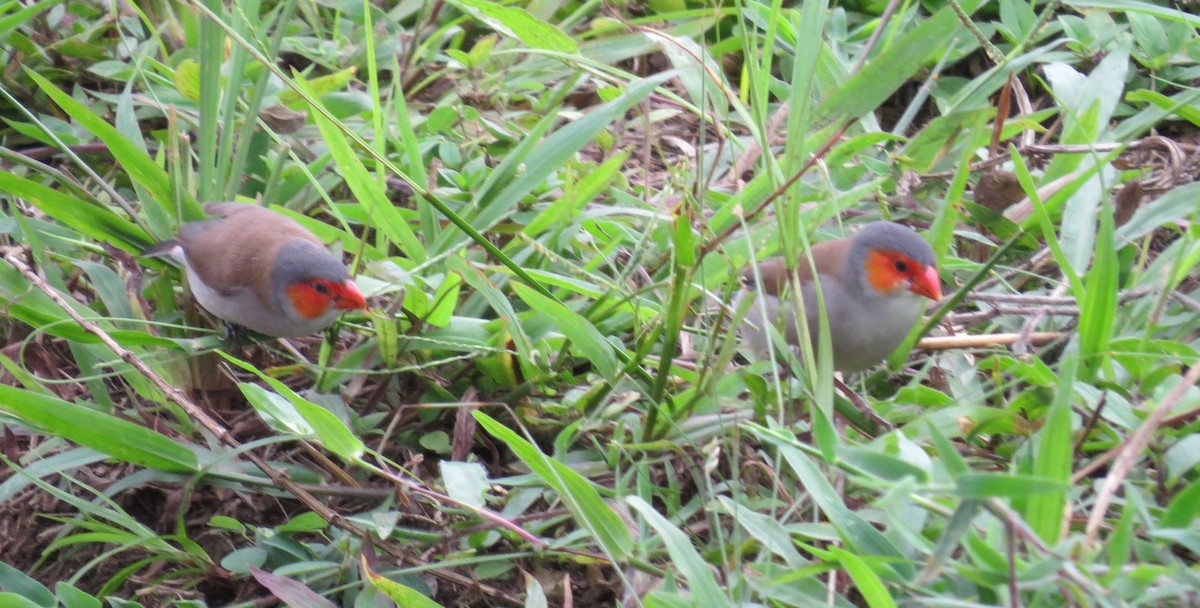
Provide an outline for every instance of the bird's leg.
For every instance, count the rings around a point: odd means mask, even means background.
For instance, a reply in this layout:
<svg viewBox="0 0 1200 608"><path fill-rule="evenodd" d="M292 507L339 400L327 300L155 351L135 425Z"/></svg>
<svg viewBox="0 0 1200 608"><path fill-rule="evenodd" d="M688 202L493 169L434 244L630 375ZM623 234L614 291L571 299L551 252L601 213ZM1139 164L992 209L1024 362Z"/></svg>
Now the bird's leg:
<svg viewBox="0 0 1200 608"><path fill-rule="evenodd" d="M835 387L861 412L881 428L889 432L895 429L895 426L881 417L869 407L867 403L843 382L835 376L833 379Z"/></svg>
<svg viewBox="0 0 1200 608"><path fill-rule="evenodd" d="M243 326L225 321L221 321L224 331L222 340L230 343L231 350L235 351L245 342L247 335L247 330Z"/></svg>

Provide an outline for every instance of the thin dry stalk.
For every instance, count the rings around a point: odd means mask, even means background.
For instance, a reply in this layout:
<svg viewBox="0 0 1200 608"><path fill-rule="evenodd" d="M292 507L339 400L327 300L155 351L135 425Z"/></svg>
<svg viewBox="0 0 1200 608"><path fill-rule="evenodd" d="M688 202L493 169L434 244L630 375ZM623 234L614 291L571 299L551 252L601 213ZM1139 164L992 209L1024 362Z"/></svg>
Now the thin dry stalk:
<svg viewBox="0 0 1200 608"><path fill-rule="evenodd" d="M1200 365L1193 365L1178 384L1170 391L1159 406L1153 410L1140 427L1119 448L1114 463L1097 495L1096 500L1085 529L1086 546L1094 547L1099 530L1104 521L1108 508L1116 494L1157 430L1170 412L1183 398L1189 389L1200 380Z"/></svg>

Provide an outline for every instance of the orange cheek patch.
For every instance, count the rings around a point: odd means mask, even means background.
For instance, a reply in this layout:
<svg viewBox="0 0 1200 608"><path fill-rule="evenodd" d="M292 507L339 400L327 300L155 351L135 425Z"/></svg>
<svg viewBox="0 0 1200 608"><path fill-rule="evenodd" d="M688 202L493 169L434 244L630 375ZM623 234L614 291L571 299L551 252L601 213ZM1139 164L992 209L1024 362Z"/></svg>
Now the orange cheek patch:
<svg viewBox="0 0 1200 608"><path fill-rule="evenodd" d="M316 292L311 285L304 283L290 285L284 289L294 308L303 318L310 319L321 316L328 310L329 302L329 297Z"/></svg>
<svg viewBox="0 0 1200 608"><path fill-rule="evenodd" d="M896 290L906 278L896 271L894 266L895 258L887 254L872 250L868 255L865 265L867 278L872 287L881 293L890 293Z"/></svg>

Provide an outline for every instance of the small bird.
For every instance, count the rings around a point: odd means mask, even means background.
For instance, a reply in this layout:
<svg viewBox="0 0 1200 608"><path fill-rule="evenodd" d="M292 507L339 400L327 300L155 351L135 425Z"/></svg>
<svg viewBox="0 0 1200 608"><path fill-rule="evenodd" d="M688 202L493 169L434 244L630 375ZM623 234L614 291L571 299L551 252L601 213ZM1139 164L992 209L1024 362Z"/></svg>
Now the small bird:
<svg viewBox="0 0 1200 608"><path fill-rule="evenodd" d="M256 205L236 203L213 203L204 208L211 218L182 224L177 238L152 246L143 255L174 258L185 269L192 292L201 306L224 321L270 336L289 337L310 335L328 327L343 311L365 309L366 302L342 261L330 254L321 240L294 220L274 211Z"/></svg>
<svg viewBox="0 0 1200 608"><path fill-rule="evenodd" d="M877 221L865 225L853 236L814 245L811 251L825 305L831 339L834 370L848 373L870 368L891 353L908 334L920 314L922 297L936 301L941 298L941 287L934 254L929 245L914 231L895 222ZM757 300L750 306L741 337L755 355L764 356L770 349L768 323L775 323L790 345L797 346L800 336L795 319L797 304L789 296L796 291L791 285L791 275L783 258L773 258L760 264L757 275L752 267L743 272L744 285L737 296L736 306L745 298L763 295L762 307ZM796 265L808 328L815 351L820 329L819 312L811 269L807 259L803 255Z"/></svg>

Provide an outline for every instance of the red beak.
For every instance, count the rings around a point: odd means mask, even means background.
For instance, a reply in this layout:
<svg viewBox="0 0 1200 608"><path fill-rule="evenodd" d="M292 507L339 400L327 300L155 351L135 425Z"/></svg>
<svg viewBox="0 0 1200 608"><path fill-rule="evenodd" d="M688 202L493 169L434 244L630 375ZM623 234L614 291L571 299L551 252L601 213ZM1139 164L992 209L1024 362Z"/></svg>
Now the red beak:
<svg viewBox="0 0 1200 608"><path fill-rule="evenodd" d="M941 300L942 295L939 276L936 267L931 266L925 268L923 273L915 279L910 288L912 292L935 301Z"/></svg>
<svg viewBox="0 0 1200 608"><path fill-rule="evenodd" d="M341 287L335 298L335 304L338 309L347 310L357 310L366 308L366 303L365 299L355 284L352 280L347 280Z"/></svg>

